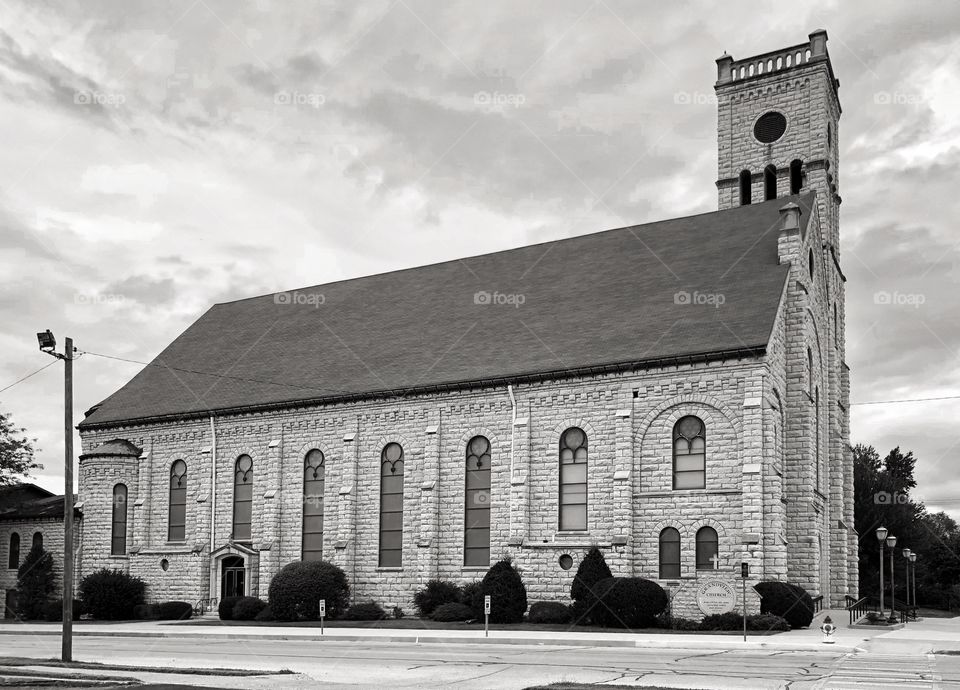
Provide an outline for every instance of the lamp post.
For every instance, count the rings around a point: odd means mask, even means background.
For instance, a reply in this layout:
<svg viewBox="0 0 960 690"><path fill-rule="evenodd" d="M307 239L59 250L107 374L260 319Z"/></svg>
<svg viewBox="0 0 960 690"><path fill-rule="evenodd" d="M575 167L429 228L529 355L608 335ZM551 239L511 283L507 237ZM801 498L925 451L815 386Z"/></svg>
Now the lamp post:
<svg viewBox="0 0 960 690"><path fill-rule="evenodd" d="M891 611L889 620L892 622L896 622L895 609L895 588L894 559L894 551L897 541L897 537L891 535L887 537L886 542L890 549L890 572L891 594Z"/></svg>
<svg viewBox="0 0 960 690"><path fill-rule="evenodd" d="M882 614L884 610L884 545L889 531L884 527L880 526L876 531L876 536L880 546L880 585L879 589L880 595L880 603L879 608Z"/></svg>
<svg viewBox="0 0 960 690"><path fill-rule="evenodd" d="M910 561L911 549L905 548L902 552L905 562L906 592L906 605L909 613L910 605L911 607L910 574Z"/></svg>
<svg viewBox="0 0 960 690"><path fill-rule="evenodd" d="M917 618L917 608L916 585L916 566L917 554L912 552L909 557L912 573L912 595L914 618Z"/></svg>
<svg viewBox="0 0 960 690"><path fill-rule="evenodd" d="M37 334L39 350L64 361L65 382L64 393L64 552L62 599L63 603L62 618L62 661L72 661L73 593L74 569L74 521L73 466L73 364L75 349L71 338L65 338L63 354L56 352L56 340L50 329Z"/></svg>

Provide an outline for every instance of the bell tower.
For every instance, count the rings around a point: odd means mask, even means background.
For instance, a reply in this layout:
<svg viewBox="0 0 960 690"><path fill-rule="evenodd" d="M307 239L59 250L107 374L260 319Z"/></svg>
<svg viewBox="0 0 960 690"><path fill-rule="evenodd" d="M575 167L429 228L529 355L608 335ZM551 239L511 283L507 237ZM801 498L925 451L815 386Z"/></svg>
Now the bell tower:
<svg viewBox="0 0 960 690"><path fill-rule="evenodd" d="M839 81L835 78L827 47L827 31L816 30L805 43L739 60L725 54L716 61L718 73L715 89L718 101L718 193L720 210L803 192L815 191L824 239L835 253L839 252L838 221L839 196L838 127L841 110L838 95Z"/></svg>

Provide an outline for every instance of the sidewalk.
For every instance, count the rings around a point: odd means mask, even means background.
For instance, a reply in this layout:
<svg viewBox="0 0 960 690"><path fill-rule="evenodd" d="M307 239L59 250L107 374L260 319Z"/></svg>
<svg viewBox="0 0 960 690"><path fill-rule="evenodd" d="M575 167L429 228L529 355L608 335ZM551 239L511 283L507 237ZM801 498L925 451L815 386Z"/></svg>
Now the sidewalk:
<svg viewBox="0 0 960 690"><path fill-rule="evenodd" d="M869 631L840 629L834 637L836 642L830 645L823 644L819 628L762 636L748 634L746 642L740 635L679 634L644 634L605 632L506 630L491 630L487 638L482 630L461 630L366 628L327 628L322 636L317 627L213 626L194 626L155 621L142 621L116 624L84 623L74 627L74 636L117 637L160 637L216 640L247 639L353 642L360 641L423 644L489 644L570 646L585 647L634 647L679 649L808 651L817 650L840 652L854 652L867 639ZM60 635L60 624L23 623L0 625L0 635L13 634Z"/></svg>

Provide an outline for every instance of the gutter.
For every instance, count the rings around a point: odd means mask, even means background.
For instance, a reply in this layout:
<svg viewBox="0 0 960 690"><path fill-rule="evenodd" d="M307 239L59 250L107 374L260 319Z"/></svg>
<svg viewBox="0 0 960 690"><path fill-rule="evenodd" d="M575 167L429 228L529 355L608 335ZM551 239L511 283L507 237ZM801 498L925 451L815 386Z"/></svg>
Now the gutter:
<svg viewBox="0 0 960 690"><path fill-rule="evenodd" d="M210 553L215 549L216 539L216 507L217 503L216 498L217 494L216 483L216 466L217 450L215 424L215 418L211 413L210 418L211 446L211 490L210 531ZM216 578L213 574L213 562L210 565L211 572L210 583L209 585L211 598L216 596L215 585L216 587Z"/></svg>
<svg viewBox="0 0 960 690"><path fill-rule="evenodd" d="M517 414L516 401L513 390L512 384L507 384L507 392L511 402L512 411L511 428L510 453L510 480L513 481L514 477L515 433Z"/></svg>

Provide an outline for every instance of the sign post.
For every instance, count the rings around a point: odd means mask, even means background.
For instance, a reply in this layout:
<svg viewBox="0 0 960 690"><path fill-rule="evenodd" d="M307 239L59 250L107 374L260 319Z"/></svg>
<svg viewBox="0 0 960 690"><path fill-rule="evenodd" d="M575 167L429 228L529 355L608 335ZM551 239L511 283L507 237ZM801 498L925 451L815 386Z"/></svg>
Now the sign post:
<svg viewBox="0 0 960 690"><path fill-rule="evenodd" d="M743 638L745 643L747 640L747 610L746 587L746 582L749 575L749 562L741 562L741 568L743 612Z"/></svg>
<svg viewBox="0 0 960 690"><path fill-rule="evenodd" d="M321 635L325 634L324 633L324 620L326 613L326 604L325 599L319 599L319 613L321 625Z"/></svg>
<svg viewBox="0 0 960 690"><path fill-rule="evenodd" d="M489 637L489 617L491 610L491 595L485 595L484 600L485 631L485 637Z"/></svg>

